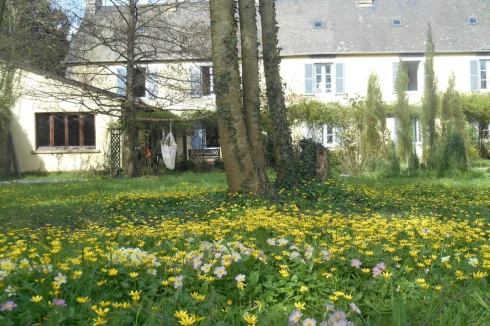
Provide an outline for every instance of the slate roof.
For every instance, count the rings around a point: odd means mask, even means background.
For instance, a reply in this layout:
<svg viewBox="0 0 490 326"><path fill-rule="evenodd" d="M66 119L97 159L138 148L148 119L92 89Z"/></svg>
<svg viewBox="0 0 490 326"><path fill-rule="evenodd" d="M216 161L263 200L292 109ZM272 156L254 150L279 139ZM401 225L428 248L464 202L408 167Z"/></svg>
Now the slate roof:
<svg viewBox="0 0 490 326"><path fill-rule="evenodd" d="M283 55L304 55L354 53L416 53L424 52L428 22L432 26L436 52L467 52L490 51L490 2L486 0L375 0L373 7L359 7L359 0L277 0L277 15L280 27L279 38ZM324 29L313 29L313 21L323 21ZM471 26L468 22L468 17L476 17L479 23ZM401 19L402 26L393 26L392 19Z"/></svg>
<svg viewBox="0 0 490 326"><path fill-rule="evenodd" d="M374 6L359 7L360 0L276 0L277 17L279 26L279 41L283 56L302 56L338 54L424 53L425 43L428 23L432 26L436 52L461 53L490 52L490 0L374 0ZM208 4L195 4L200 10L184 8L168 14L169 22L179 22L188 21L190 26L200 26L198 30L205 30L209 24ZM98 47L84 53L85 59L98 62L119 60L108 48ZM185 51L166 54L163 50L149 60L166 60L184 58L195 59L195 54ZM201 33L194 44L202 47L202 57L209 58L210 50L209 33ZM109 7L102 7L96 12L97 20L104 21L115 11ZM72 53L83 46L85 40L82 32L78 32L72 43ZM66 59L67 62L80 60L80 52L74 56L69 54ZM475 17L479 23L471 25L468 21L468 17ZM392 19L399 19L402 26L393 26ZM316 21L323 22L323 28L313 28Z"/></svg>

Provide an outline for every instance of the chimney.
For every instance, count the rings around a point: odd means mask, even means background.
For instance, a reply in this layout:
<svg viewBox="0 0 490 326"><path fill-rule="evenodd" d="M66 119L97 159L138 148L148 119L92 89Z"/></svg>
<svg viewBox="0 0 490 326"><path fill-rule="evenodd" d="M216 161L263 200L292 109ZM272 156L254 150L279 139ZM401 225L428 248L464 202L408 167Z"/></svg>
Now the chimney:
<svg viewBox="0 0 490 326"><path fill-rule="evenodd" d="M95 13L95 12L102 4L102 0L85 0L85 10L86 14L91 13Z"/></svg>

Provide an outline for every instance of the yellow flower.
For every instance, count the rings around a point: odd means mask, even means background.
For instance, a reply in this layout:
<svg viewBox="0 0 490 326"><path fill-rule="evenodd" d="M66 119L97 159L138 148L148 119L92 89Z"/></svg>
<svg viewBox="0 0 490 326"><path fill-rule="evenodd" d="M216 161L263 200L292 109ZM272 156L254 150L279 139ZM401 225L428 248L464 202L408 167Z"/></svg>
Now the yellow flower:
<svg viewBox="0 0 490 326"><path fill-rule="evenodd" d="M299 291L302 293L308 292L309 290L310 289L306 286L301 286Z"/></svg>
<svg viewBox="0 0 490 326"><path fill-rule="evenodd" d="M340 298L338 296L332 295L333 296L329 296L329 299L334 302L338 300Z"/></svg>
<svg viewBox="0 0 490 326"><path fill-rule="evenodd" d="M384 271L382 274L382 275L385 279L389 279L392 275L392 273L391 273L387 270L388 271Z"/></svg>
<svg viewBox="0 0 490 326"><path fill-rule="evenodd" d="M299 310L305 310L306 306L306 303L302 302L296 302L295 304L294 302L294 307Z"/></svg>
<svg viewBox="0 0 490 326"><path fill-rule="evenodd" d="M233 302L230 298L228 301L227 299L227 305L230 306L231 306Z"/></svg>
<svg viewBox="0 0 490 326"><path fill-rule="evenodd" d="M126 303L122 303L121 306L120 304L121 308L126 309L128 309L132 306L131 303L130 303L124 302Z"/></svg>
<svg viewBox="0 0 490 326"><path fill-rule="evenodd" d="M80 303L85 303L91 300L90 299L89 297L77 297L77 302Z"/></svg>
<svg viewBox="0 0 490 326"><path fill-rule="evenodd" d="M174 316L178 319L182 319L186 317L188 317L188 315L187 311L179 310L181 311L176 311L174 314Z"/></svg>
<svg viewBox="0 0 490 326"><path fill-rule="evenodd" d="M256 324L258 320L257 316L246 313L246 314L243 315L243 319L247 322L248 325L256 325Z"/></svg>
<svg viewBox="0 0 490 326"><path fill-rule="evenodd" d="M259 311L263 308L263 303L260 301L257 300L253 302L257 305L255 306L258 307Z"/></svg>
<svg viewBox="0 0 490 326"><path fill-rule="evenodd" d="M98 281L97 284L98 286L102 286L106 284L107 282L107 280L101 280L103 281Z"/></svg>
<svg viewBox="0 0 490 326"><path fill-rule="evenodd" d="M368 268L364 268L360 270L364 273L369 273L372 271Z"/></svg>
<svg viewBox="0 0 490 326"><path fill-rule="evenodd" d="M352 298L352 295L344 295L344 298L347 300L352 300L353 296Z"/></svg>
<svg viewBox="0 0 490 326"><path fill-rule="evenodd" d="M340 291L336 291L335 293L334 291L334 295L340 297L344 296L345 294L344 293Z"/></svg>
<svg viewBox="0 0 490 326"><path fill-rule="evenodd" d="M442 290L442 286L441 285L437 285L436 287L435 285L435 290L437 291L441 291Z"/></svg>
<svg viewBox="0 0 490 326"><path fill-rule="evenodd" d="M136 272L132 272L128 275L132 278L135 278L139 276L140 275Z"/></svg>
<svg viewBox="0 0 490 326"><path fill-rule="evenodd" d="M199 301L203 301L205 299L205 295L201 295L197 292L193 292L192 294L191 292L191 297Z"/></svg>
<svg viewBox="0 0 490 326"><path fill-rule="evenodd" d="M477 279L482 279L488 276L488 273L484 272L475 272L477 273L473 273L474 278Z"/></svg>
<svg viewBox="0 0 490 326"><path fill-rule="evenodd" d="M112 268L108 271L108 275L111 276L116 276L118 274L118 270L114 268Z"/></svg>
<svg viewBox="0 0 490 326"><path fill-rule="evenodd" d="M421 284L421 285L423 289L428 290L430 288L430 284L429 284L423 283L425 284Z"/></svg>
<svg viewBox="0 0 490 326"><path fill-rule="evenodd" d="M93 319L94 323L94 325L102 325L107 323L107 320L103 319L100 317L96 318L98 319Z"/></svg>
<svg viewBox="0 0 490 326"><path fill-rule="evenodd" d="M98 308L94 310L97 315L101 317L105 317L107 315L110 310L109 308L101 309L103 308Z"/></svg>
<svg viewBox="0 0 490 326"><path fill-rule="evenodd" d="M109 301L100 301L100 306L104 307L111 306L112 303Z"/></svg>
<svg viewBox="0 0 490 326"><path fill-rule="evenodd" d="M180 319L179 323L181 324L179 325L191 325L195 323L196 321L196 320L193 316L189 316L187 315Z"/></svg>
<svg viewBox="0 0 490 326"><path fill-rule="evenodd" d="M33 303L37 303L41 301L42 301L43 297L44 296L36 295L38 296L33 296L30 301L35 302Z"/></svg>

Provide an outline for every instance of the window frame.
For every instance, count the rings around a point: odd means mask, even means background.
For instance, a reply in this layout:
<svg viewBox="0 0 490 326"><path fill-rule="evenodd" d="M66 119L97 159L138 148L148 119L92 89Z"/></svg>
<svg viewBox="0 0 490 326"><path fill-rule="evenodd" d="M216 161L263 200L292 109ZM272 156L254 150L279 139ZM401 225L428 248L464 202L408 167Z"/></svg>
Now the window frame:
<svg viewBox="0 0 490 326"><path fill-rule="evenodd" d="M315 70L314 77L314 89L315 95L318 94L332 94L333 92L333 68L334 64L332 63L315 63L314 66L314 72ZM331 77L330 78L330 88L327 88L328 83L327 80L327 76ZM319 74L317 71L317 67L320 67L321 70ZM321 78L320 83L317 81L318 75ZM328 74L327 71L327 67L329 67L330 72ZM319 84L320 84L322 88L317 88L318 83Z"/></svg>
<svg viewBox="0 0 490 326"><path fill-rule="evenodd" d="M486 92L490 91L489 84L488 76L488 72L490 67L490 60L488 59L479 59L478 62L478 83L480 91ZM485 83L485 87L482 87L482 80L483 82L482 73L482 63L484 63L485 71L484 69L486 79L484 79Z"/></svg>
<svg viewBox="0 0 490 326"><path fill-rule="evenodd" d="M79 149L96 149L97 143L96 120L96 115L90 113L76 112L35 112L35 140L36 150ZM50 117L48 121L49 146L41 146L39 143L39 127L40 129L38 118L42 115ZM78 128L78 145L72 146L69 145L70 141L69 136L69 116L78 116L79 121ZM55 120L56 116L63 116L63 123L64 140L65 146L55 145ZM85 135L86 131L85 124L85 120L84 116L93 116L93 145L85 145Z"/></svg>

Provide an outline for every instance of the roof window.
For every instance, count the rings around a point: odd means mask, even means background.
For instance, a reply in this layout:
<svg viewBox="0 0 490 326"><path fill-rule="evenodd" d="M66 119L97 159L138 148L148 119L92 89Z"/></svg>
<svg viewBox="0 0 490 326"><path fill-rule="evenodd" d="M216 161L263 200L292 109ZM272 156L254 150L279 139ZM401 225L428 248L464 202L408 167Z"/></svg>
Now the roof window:
<svg viewBox="0 0 490 326"><path fill-rule="evenodd" d="M358 0L358 3L359 7L372 7L374 4L375 0Z"/></svg>
<svg viewBox="0 0 490 326"><path fill-rule="evenodd" d="M400 19L393 19L392 21L392 25L395 26L402 26L402 23Z"/></svg>
<svg viewBox="0 0 490 326"><path fill-rule="evenodd" d="M313 22L313 28L315 29L319 29L323 28L323 22L321 21L317 21Z"/></svg>
<svg viewBox="0 0 490 326"><path fill-rule="evenodd" d="M478 22L476 17L469 17L468 19L468 23L471 25L476 25Z"/></svg>

